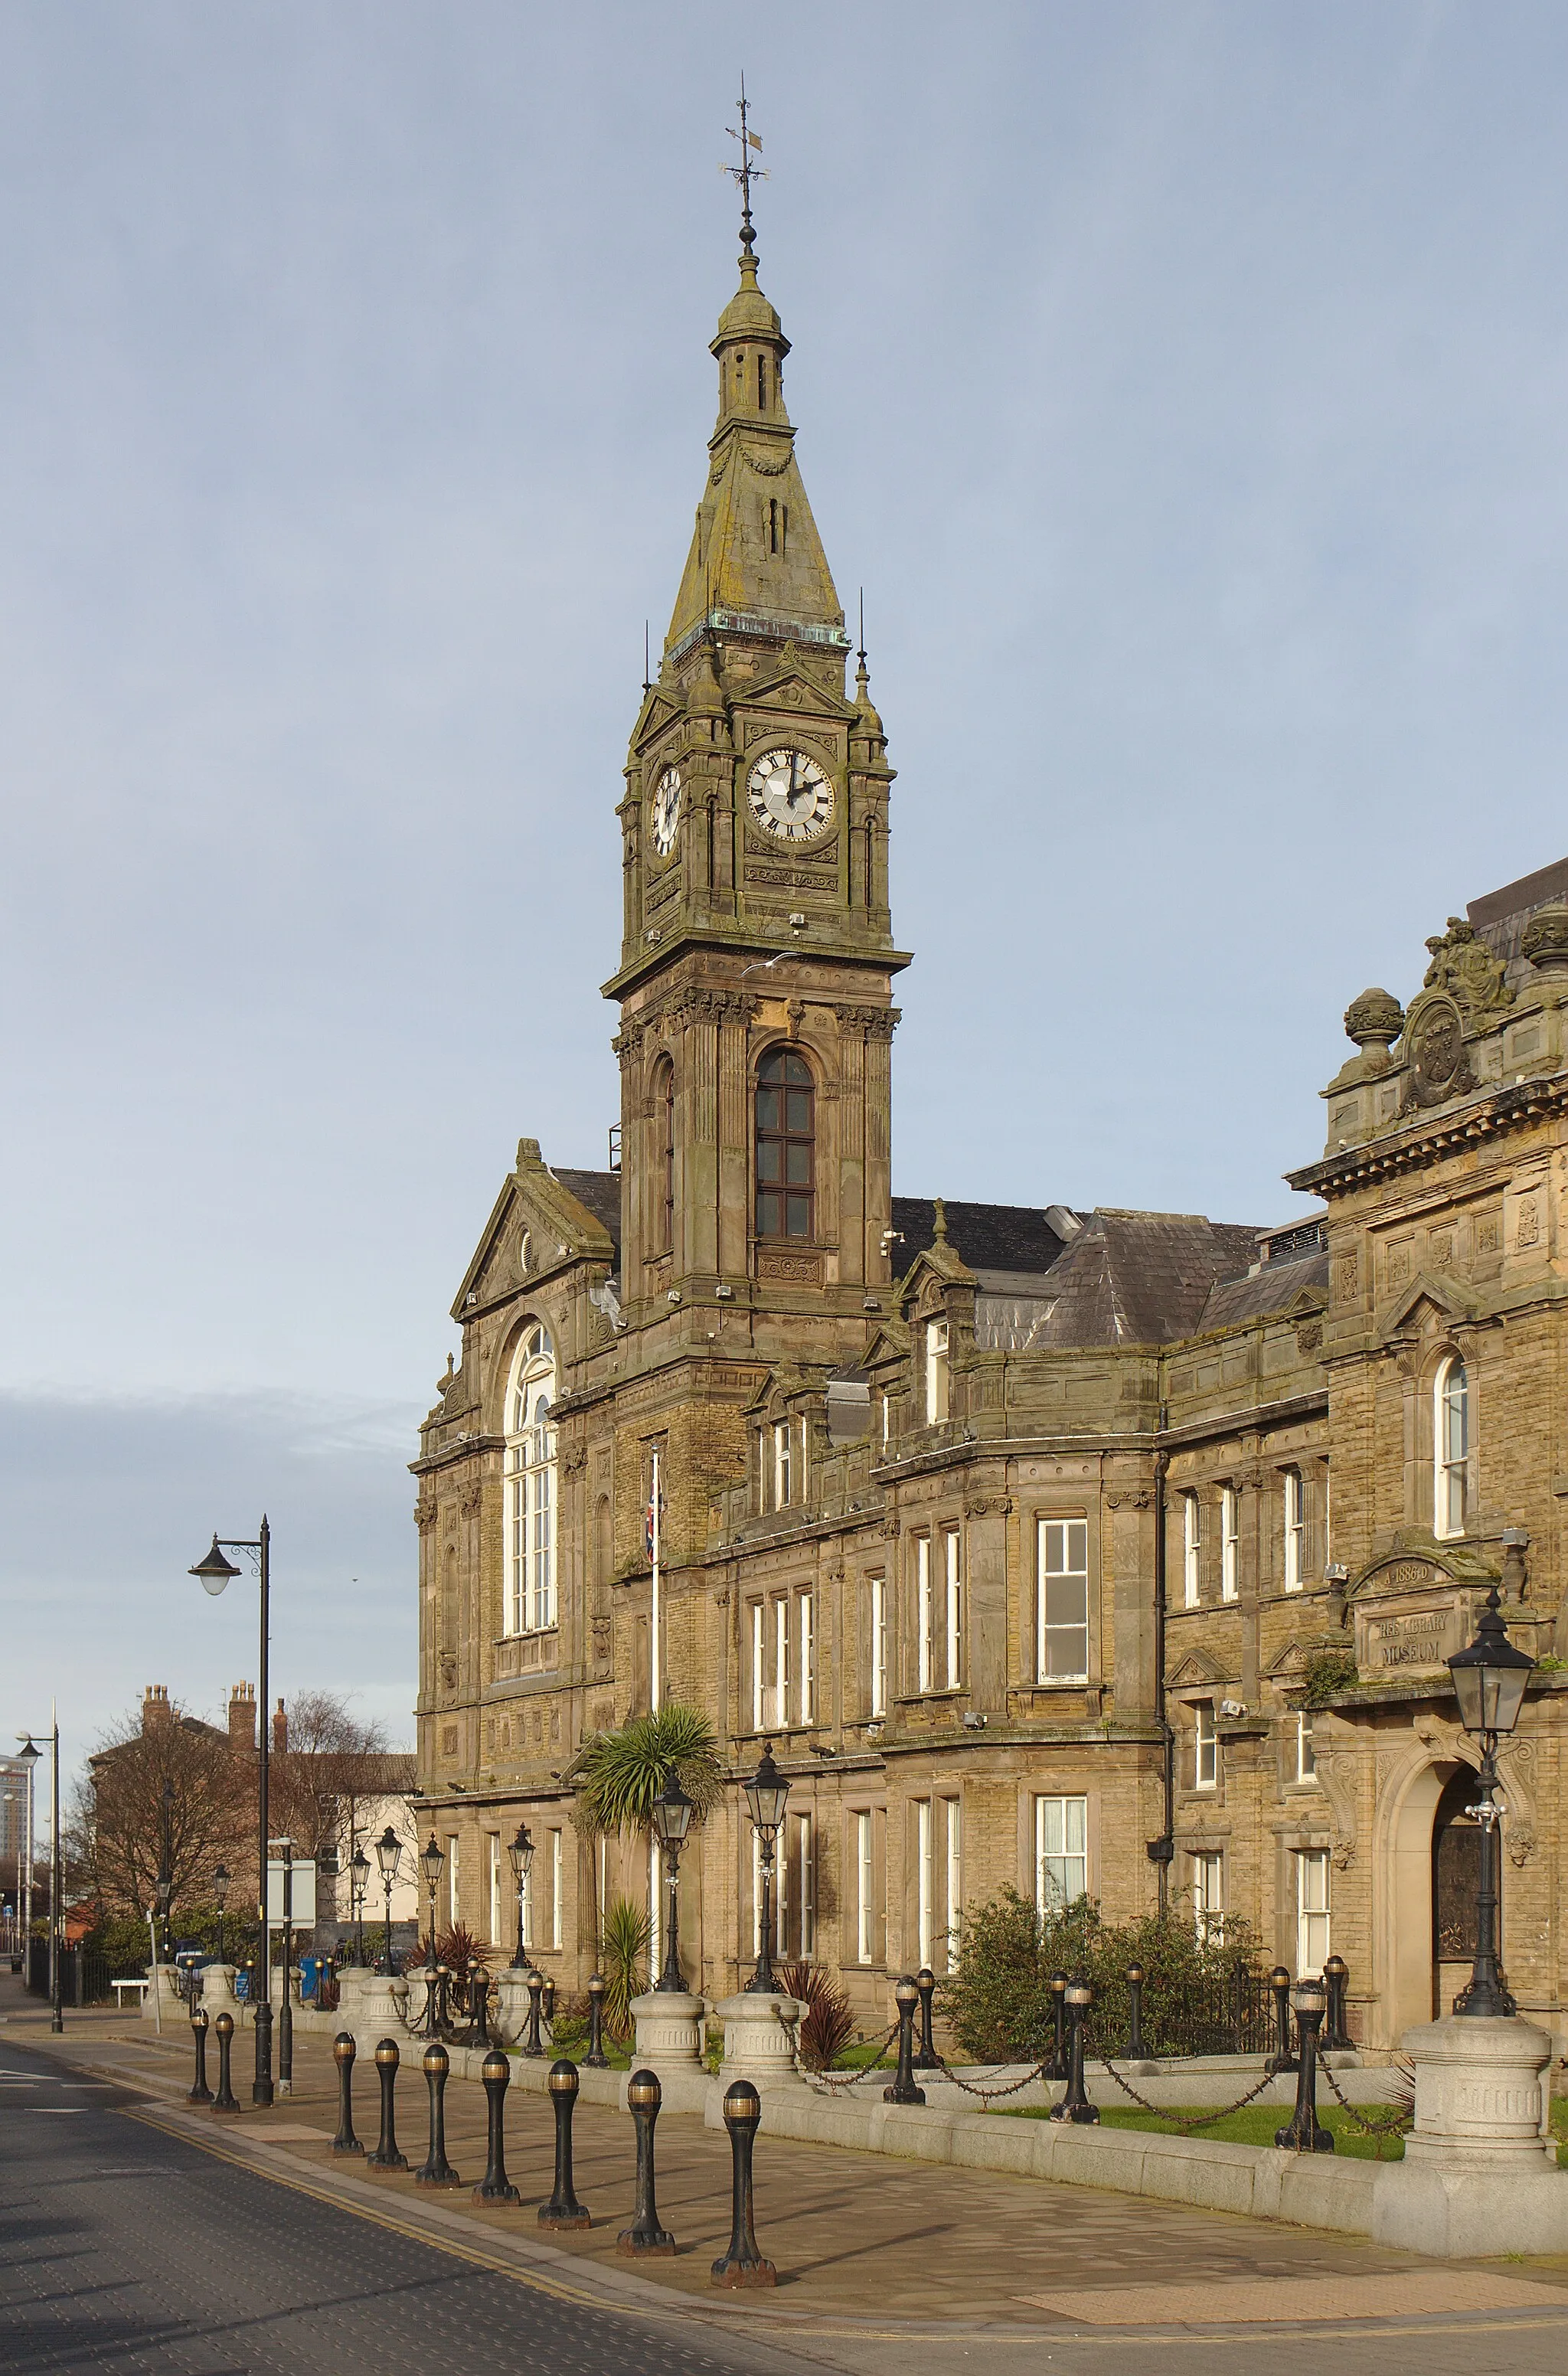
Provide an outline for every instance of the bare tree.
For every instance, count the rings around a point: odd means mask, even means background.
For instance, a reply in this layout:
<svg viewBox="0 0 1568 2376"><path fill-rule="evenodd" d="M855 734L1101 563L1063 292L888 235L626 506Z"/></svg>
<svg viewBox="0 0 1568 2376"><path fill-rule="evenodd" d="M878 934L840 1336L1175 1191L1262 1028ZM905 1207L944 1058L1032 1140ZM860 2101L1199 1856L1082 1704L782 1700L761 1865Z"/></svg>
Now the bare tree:
<svg viewBox="0 0 1568 2376"><path fill-rule="evenodd" d="M413 1759L391 1749L380 1721L356 1717L342 1695L320 1690L298 1695L287 1708L287 1747L273 1753L271 1822L275 1837L291 1836L299 1851L329 1868L352 1855L362 1832L362 1817L378 1800L406 1793L413 1778Z"/></svg>
<svg viewBox="0 0 1568 2376"><path fill-rule="evenodd" d="M102 1737L77 1793L75 1831L81 1864L108 1911L124 1915L146 1911L156 1900L158 1876L166 1870L173 1880L173 1902L189 1904L210 1896L212 1871L220 1861L230 1864L239 1900L257 1888L254 1835L255 1796L255 1761L236 1757L225 1734L171 1707L165 1718L148 1727L135 1714Z"/></svg>

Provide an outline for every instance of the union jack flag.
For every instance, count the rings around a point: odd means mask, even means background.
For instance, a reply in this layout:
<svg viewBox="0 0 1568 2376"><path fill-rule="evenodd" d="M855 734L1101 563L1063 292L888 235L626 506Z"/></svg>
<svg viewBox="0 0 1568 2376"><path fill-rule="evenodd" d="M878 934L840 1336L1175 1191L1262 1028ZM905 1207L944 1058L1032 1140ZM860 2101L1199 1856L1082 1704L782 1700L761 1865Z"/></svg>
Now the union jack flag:
<svg viewBox="0 0 1568 2376"><path fill-rule="evenodd" d="M651 1565L654 1557L656 1508L654 1497L650 1494L645 1512L645 1545L647 1556ZM661 1491L657 1497L657 1507L660 1524L666 1504L665 1498Z"/></svg>

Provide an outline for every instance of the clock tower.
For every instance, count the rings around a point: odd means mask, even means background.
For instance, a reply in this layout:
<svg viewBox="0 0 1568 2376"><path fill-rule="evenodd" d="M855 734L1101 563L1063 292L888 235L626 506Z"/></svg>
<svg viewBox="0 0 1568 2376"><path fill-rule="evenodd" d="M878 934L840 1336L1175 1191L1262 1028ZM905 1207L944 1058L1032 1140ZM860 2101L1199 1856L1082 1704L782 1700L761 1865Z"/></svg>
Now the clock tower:
<svg viewBox="0 0 1568 2376"><path fill-rule="evenodd" d="M783 384L789 340L759 282L745 178L740 280L710 345L719 374L718 413L692 540L656 680L647 687L631 738L621 807L625 909L621 968L604 992L622 1006L623 1308L645 1328L683 1306L738 1303L757 1350L772 1350L766 1314L810 1316L820 1328L787 1332L798 1357L842 1359L850 1317L856 1344L889 1272L891 978L909 959L892 944L886 861L892 771L861 650L852 689L845 683L851 641L797 463Z"/></svg>

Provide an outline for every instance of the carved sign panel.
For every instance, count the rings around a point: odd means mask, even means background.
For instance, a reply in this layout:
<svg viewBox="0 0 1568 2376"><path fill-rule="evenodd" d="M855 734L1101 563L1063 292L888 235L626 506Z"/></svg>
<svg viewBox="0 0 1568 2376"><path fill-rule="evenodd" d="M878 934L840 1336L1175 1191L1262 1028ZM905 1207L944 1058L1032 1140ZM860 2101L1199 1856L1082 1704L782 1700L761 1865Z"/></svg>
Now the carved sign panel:
<svg viewBox="0 0 1568 2376"><path fill-rule="evenodd" d="M1390 1607L1386 1602L1357 1609L1357 1664L1364 1677L1389 1676L1404 1671L1442 1669L1447 1658L1463 1646L1466 1637L1464 1597L1450 1588L1442 1599L1429 1599L1415 1607Z"/></svg>

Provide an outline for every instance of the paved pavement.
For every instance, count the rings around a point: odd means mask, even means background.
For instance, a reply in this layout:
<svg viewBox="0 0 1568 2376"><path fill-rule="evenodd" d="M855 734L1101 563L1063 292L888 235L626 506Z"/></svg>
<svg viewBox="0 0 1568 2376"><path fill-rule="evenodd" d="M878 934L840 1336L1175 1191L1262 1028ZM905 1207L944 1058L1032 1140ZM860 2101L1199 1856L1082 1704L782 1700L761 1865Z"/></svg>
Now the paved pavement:
<svg viewBox="0 0 1568 2376"><path fill-rule="evenodd" d="M221 2123L184 2105L190 2057L184 2039L158 2042L112 2014L71 2016L60 2041L0 1990L0 2323L6 2365L20 2372L121 2368L218 2376L238 2369L379 2376L397 2360L454 2351L473 2376L579 2370L802 2371L826 2367L873 2376L986 2363L987 2376L1143 2370L1152 2349L1184 2371L1205 2355L1265 2347L1281 2376L1318 2376L1330 2348L1341 2376L1558 2371L1568 2358L1568 2263L1449 2264L1327 2235L1083 2190L766 2139L757 2148L758 2239L780 2269L777 2294L721 2298L707 2277L728 2230L728 2145L693 2119L665 2114L659 2128L660 2213L683 2247L674 2260L630 2266L613 2249L631 2211L631 2133L624 2116L582 2105L577 2113L577 2192L596 2216L588 2234L540 2238L533 2209L551 2183L549 2107L515 2090L508 2103L507 2160L521 2208L484 2214L462 2192L433 2197L405 2177L377 2181L330 2152L336 2086L325 2039L296 2037L296 2092L271 2111ZM448 2154L469 2185L483 2175L482 2090L455 2079L448 2089ZM424 2150L424 2092L412 2040L398 2095L400 2143L414 2162ZM374 2140L374 2076L362 2070L356 2096L360 2134Z"/></svg>

